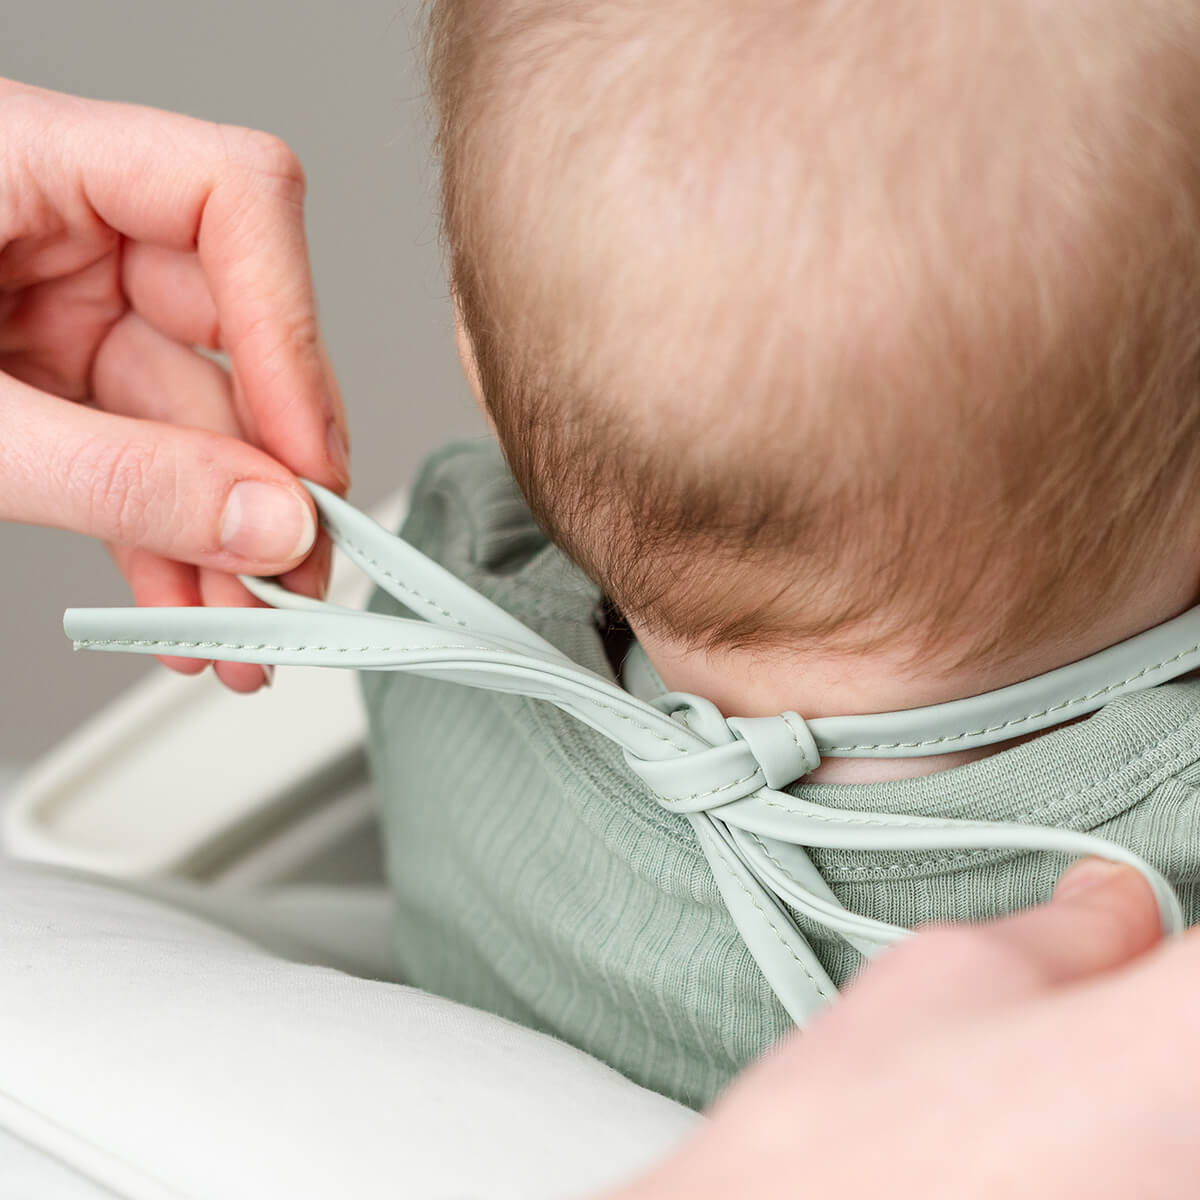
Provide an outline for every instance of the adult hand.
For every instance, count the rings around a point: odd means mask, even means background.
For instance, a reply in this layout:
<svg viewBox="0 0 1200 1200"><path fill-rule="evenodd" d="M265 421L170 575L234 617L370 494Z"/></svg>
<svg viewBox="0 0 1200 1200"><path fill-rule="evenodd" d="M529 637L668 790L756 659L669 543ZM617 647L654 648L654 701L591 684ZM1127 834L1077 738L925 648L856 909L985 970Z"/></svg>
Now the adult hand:
<svg viewBox="0 0 1200 1200"><path fill-rule="evenodd" d="M1200 1010L1194 997L1200 978L1200 937L1191 932L1146 954L1160 934L1151 891L1132 869L1087 860L1067 872L1050 904L988 925L933 928L881 957L807 1033L793 1035L735 1081L696 1136L662 1167L612 1200L708 1200L715 1197L802 1198L887 1196L928 1200L1073 1200L1152 1200L1193 1194L1200 1167Z"/></svg>
<svg viewBox="0 0 1200 1200"><path fill-rule="evenodd" d="M108 542L140 605L253 603L231 573L290 574L289 586L316 595L328 571L329 543L316 539L315 510L292 471L342 491L348 483L345 421L337 387L318 332L303 222L304 177L293 153L270 135L137 107L85 100L0 81L0 519L52 525L96 536ZM217 670L231 687L250 691L264 680L261 666L222 663ZM198 348L227 353L230 372ZM194 660L169 660L189 673L205 666Z"/></svg>

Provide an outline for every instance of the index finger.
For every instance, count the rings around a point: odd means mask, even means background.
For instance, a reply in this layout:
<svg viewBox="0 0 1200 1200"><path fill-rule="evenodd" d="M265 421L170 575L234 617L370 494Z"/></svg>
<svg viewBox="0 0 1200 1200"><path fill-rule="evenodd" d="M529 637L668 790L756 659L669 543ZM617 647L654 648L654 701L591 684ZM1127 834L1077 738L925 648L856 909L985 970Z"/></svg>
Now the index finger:
<svg viewBox="0 0 1200 1200"><path fill-rule="evenodd" d="M81 201L112 229L131 239L197 253L215 303L222 344L229 354L240 397L242 422L253 440L295 472L343 491L348 481L345 459L345 418L340 396L319 332L304 224L305 178L295 155L275 136L133 106L38 94L36 100L48 107L54 135L40 138L40 154L55 157L58 170L38 173L66 194L58 196L47 186L52 201L67 208Z"/></svg>
<svg viewBox="0 0 1200 1200"><path fill-rule="evenodd" d="M243 418L262 446L301 475L317 469L343 491L348 483L344 410L319 330L304 224L304 175L294 154L277 138L238 130L225 135L246 141L235 157L239 165L225 174L209 195L197 230L197 252L215 303L222 342L229 355Z"/></svg>

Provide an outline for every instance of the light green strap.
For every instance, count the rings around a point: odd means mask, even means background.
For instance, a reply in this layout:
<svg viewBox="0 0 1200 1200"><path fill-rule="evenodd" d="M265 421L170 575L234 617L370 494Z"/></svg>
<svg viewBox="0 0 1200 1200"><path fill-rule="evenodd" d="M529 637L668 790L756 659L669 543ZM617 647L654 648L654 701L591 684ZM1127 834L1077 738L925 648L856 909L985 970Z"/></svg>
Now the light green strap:
<svg viewBox="0 0 1200 1200"><path fill-rule="evenodd" d="M1164 683L1200 666L1200 607L1195 607L1171 620L1087 658L999 690L944 704L874 716L816 718L808 724L823 755L866 757L919 757L982 746L1044 729L1087 714L1125 694Z"/></svg>
<svg viewBox="0 0 1200 1200"><path fill-rule="evenodd" d="M235 661L396 670L549 701L614 741L661 806L690 821L732 918L767 979L797 1024L803 1024L837 992L790 914L791 908L834 931L866 955L907 935L904 929L845 910L804 851L805 847L875 850L998 848L1097 856L1135 866L1153 886L1167 932L1183 929L1183 914L1168 881L1129 850L1093 836L1041 826L927 818L824 808L778 790L816 767L822 755L869 757L934 754L1003 740L1092 711L1119 695L1180 675L1200 663L1200 608L1091 658L995 693L907 712L805 721L797 714L727 720L709 701L687 694L666 694L649 703L577 663L466 584L326 490L308 484L329 534L371 578L421 617L415 620L349 610L294 595L267 581L245 581L272 609L128 609L67 611L63 626L78 648L192 656Z"/></svg>

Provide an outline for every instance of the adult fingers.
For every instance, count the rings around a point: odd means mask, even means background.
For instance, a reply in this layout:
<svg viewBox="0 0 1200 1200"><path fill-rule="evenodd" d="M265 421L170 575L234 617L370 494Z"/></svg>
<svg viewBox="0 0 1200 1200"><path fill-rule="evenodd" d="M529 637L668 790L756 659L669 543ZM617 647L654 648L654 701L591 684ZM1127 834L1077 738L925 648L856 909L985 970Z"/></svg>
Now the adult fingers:
<svg viewBox="0 0 1200 1200"><path fill-rule="evenodd" d="M992 922L929 928L868 966L848 994L845 1007L833 1011L830 1020L851 1020L869 1036L893 1037L1039 994L1119 967L1152 947L1161 937L1160 918L1151 888L1135 869L1090 859L1074 865L1064 876L1051 902Z"/></svg>
<svg viewBox="0 0 1200 1200"><path fill-rule="evenodd" d="M306 492L284 467L260 451L234 438L106 413L61 401L12 378L0 376L0 426L6 433L0 444L0 518L61 527L229 573L278 574L291 569L312 549L316 535L315 511Z"/></svg>
<svg viewBox="0 0 1200 1200"><path fill-rule="evenodd" d="M131 306L143 319L172 340L191 346L202 346L211 350L220 349L220 330L216 306L196 253L139 242L129 242L122 257L122 289Z"/></svg>
<svg viewBox="0 0 1200 1200"><path fill-rule="evenodd" d="M159 332L135 313L129 313L116 323L105 338L94 358L91 383L94 400L104 411L206 430L236 438L242 435L235 408L229 375L220 365Z"/></svg>
<svg viewBox="0 0 1200 1200"><path fill-rule="evenodd" d="M216 363L159 332L133 312L117 323L96 355L92 382L97 404L107 411L202 428L236 437L241 435L228 373ZM306 559L287 576L288 586L307 595L322 596L327 585L330 566L330 544L322 534ZM235 594L250 598L238 585Z"/></svg>
<svg viewBox="0 0 1200 1200"><path fill-rule="evenodd" d="M187 564L175 562L133 547L110 545L109 550L120 571L127 581L136 604L143 607L195 606L201 603L196 568ZM206 660L171 656L155 656L162 665L186 675L193 675L202 672L208 664Z"/></svg>
<svg viewBox="0 0 1200 1200"><path fill-rule="evenodd" d="M235 577L178 563L131 547L110 546L110 552L129 584L136 604L145 607L208 605L226 607L253 606L257 603ZM245 693L254 691L271 678L271 669L252 664L233 664L218 662L214 664L217 676L234 691ZM187 675L199 674L209 665L209 660L172 656L155 656L163 666Z"/></svg>
<svg viewBox="0 0 1200 1200"><path fill-rule="evenodd" d="M220 341L228 352L247 404L241 420L250 437L297 473L341 489L347 484L344 416L336 382L328 368L318 330L303 218L304 175L294 155L279 138L136 107L93 102L65 106L60 97L37 97L49 109L42 120L51 127L39 141L43 179L63 182L65 206L84 198L88 208L127 239L196 253L216 309Z"/></svg>
<svg viewBox="0 0 1200 1200"><path fill-rule="evenodd" d="M163 334L136 313L129 313L114 326L95 359L92 383L96 402L107 411L193 426L236 437L242 434L234 408L229 374L218 364ZM234 577L203 568L197 577L196 568L169 563L140 551L118 558L119 565L130 563L140 578L127 573L137 601L146 604L202 604L234 607L255 602ZM326 538L321 538L310 555L289 574L304 580L311 594L318 594L325 585L329 567ZM252 692L270 677L268 670L254 665L216 663L217 676L236 692ZM204 664L188 659L161 659L166 666L192 674ZM179 572L189 572L187 598L183 598Z"/></svg>
<svg viewBox="0 0 1200 1200"><path fill-rule="evenodd" d="M1118 967L1157 944L1162 935L1161 919L1150 884L1134 868L1090 857L1072 865L1062 876L1050 902L984 925L978 930L998 959L1013 956L1021 965L1006 975L1000 991L1012 994L1070 983Z"/></svg>

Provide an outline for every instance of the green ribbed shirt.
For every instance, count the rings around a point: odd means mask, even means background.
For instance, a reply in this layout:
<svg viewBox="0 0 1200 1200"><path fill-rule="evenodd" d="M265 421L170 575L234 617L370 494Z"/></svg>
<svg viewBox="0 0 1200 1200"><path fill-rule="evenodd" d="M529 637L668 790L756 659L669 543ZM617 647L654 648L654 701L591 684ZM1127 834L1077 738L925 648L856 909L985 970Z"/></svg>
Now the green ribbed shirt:
<svg viewBox="0 0 1200 1200"><path fill-rule="evenodd" d="M364 673L373 766L382 799L389 875L396 901L396 955L409 983L561 1037L650 1088L698 1108L789 1028L789 1021L736 932L686 820L661 810L609 741L545 702L397 673ZM800 784L789 790L829 807L1043 824L1093 832L1133 849L1175 882L1190 923L1197 919L1200 838L1200 681L1171 683L1117 700L1084 721L968 765L926 777L866 785ZM581 664L614 679L595 620L599 591L537 528L494 443L456 443L431 458L417 483L403 536ZM1044 900L1066 863L1061 856L1010 851L870 852L813 849L810 856L847 909L900 925L990 917ZM833 935L796 917L835 983L844 983L859 965L858 955ZM403 615L397 601L378 593L371 608Z"/></svg>

